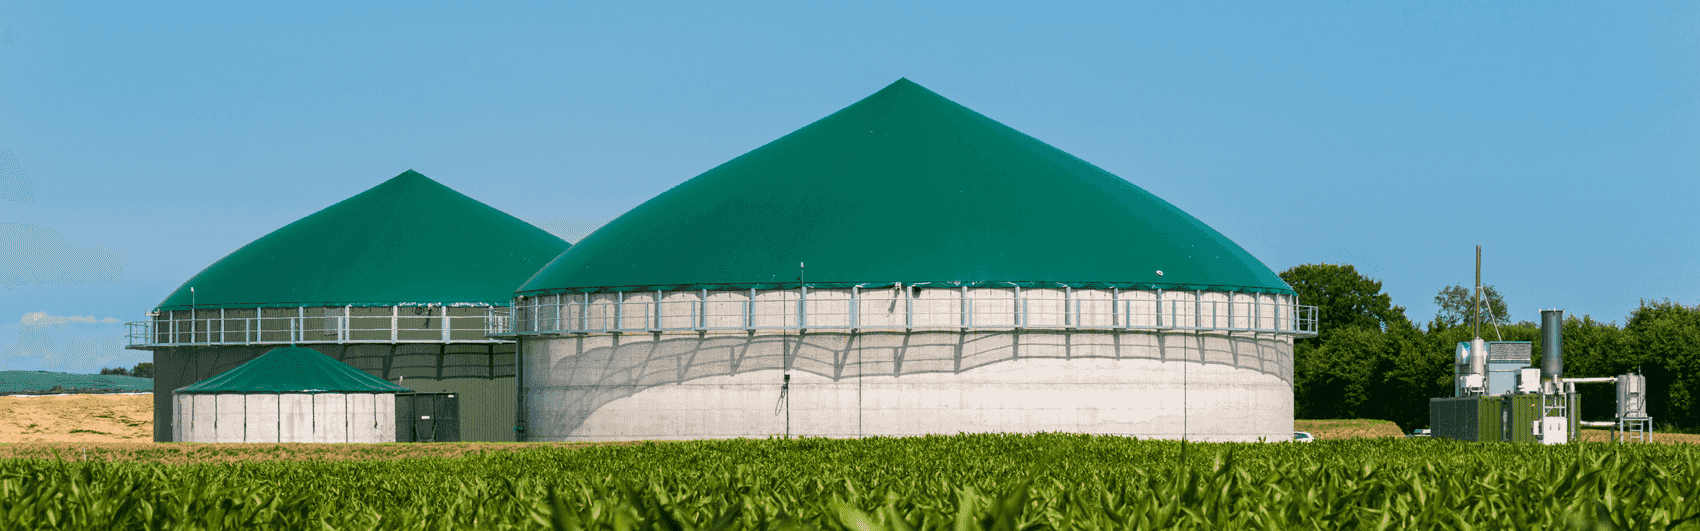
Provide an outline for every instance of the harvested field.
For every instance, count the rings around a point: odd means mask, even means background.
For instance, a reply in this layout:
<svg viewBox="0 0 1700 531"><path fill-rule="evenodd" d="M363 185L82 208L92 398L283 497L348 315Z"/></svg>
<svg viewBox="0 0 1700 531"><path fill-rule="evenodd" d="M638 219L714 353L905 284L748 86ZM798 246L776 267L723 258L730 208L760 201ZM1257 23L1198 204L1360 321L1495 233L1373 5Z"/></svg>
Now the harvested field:
<svg viewBox="0 0 1700 531"><path fill-rule="evenodd" d="M1397 438L1406 436L1396 424L1390 421L1361 419L1343 419L1339 420L1294 420L1295 430L1308 432L1319 439L1325 440L1340 439L1375 438L1390 437Z"/></svg>
<svg viewBox="0 0 1700 531"><path fill-rule="evenodd" d="M1679 433L1665 433L1653 432L1650 439L1655 443L1678 444L1700 444L1700 435ZM1588 442L1610 442L1611 430L1585 429L1580 432L1580 440Z"/></svg>
<svg viewBox="0 0 1700 531"><path fill-rule="evenodd" d="M269 461L378 461L426 458L451 458L488 455L496 453L545 448L576 448L594 446L644 444L639 442L603 443L400 443L378 444L321 444L299 443L267 444L234 443L218 444L145 442L141 443L24 443L0 445L0 459L62 459L68 461L100 461L113 462L140 461L170 464L223 463Z"/></svg>
<svg viewBox="0 0 1700 531"><path fill-rule="evenodd" d="M83 394L47 396L0 396L0 443L40 442L83 443L132 441L151 441L153 436L152 394Z"/></svg>

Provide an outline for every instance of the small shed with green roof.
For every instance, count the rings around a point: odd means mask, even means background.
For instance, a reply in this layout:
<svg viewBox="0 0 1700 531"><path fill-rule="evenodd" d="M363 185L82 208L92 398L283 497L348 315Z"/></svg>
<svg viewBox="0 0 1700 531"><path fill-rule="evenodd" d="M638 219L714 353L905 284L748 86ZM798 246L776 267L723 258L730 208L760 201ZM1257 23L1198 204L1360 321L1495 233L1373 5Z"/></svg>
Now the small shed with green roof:
<svg viewBox="0 0 1700 531"><path fill-rule="evenodd" d="M173 391L174 440L186 442L261 442L366 443L395 442L395 398L398 393L408 393L412 390L376 377L309 348L291 346L271 350L239 367Z"/></svg>

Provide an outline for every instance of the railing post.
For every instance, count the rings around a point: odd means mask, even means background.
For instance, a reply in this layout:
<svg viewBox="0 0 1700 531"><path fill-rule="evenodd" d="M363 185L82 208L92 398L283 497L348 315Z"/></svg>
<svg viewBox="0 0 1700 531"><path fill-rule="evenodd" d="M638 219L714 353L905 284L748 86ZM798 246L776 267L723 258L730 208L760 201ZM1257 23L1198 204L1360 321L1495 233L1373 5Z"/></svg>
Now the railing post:
<svg viewBox="0 0 1700 531"><path fill-rule="evenodd" d="M849 326L851 331L856 331L859 327L859 286L852 286L852 296L849 303L849 307L850 315L848 320Z"/></svg>
<svg viewBox="0 0 1700 531"><path fill-rule="evenodd" d="M1253 303L1254 309L1254 321L1251 328L1254 330L1261 330L1261 294L1254 294L1254 299Z"/></svg>
<svg viewBox="0 0 1700 531"><path fill-rule="evenodd" d="M1014 296L1014 301L1013 316L1017 330L1024 327L1025 319L1025 300L1022 294L1019 286L1014 286L1013 290Z"/></svg>
<svg viewBox="0 0 1700 531"><path fill-rule="evenodd" d="M1163 301L1164 295L1163 290L1159 288L1156 291L1155 312L1154 317L1155 327L1161 329L1163 326L1161 318Z"/></svg>
<svg viewBox="0 0 1700 531"><path fill-rule="evenodd" d="M797 314L797 327L800 331L806 329L807 325L806 317L807 313L806 311L807 291L806 285L800 283L799 292L799 296Z"/></svg>
<svg viewBox="0 0 1700 531"><path fill-rule="evenodd" d="M446 343L451 340L452 330L450 323L449 313L447 310L448 306L446 305L440 306L442 312L441 333L442 341Z"/></svg>
<svg viewBox="0 0 1700 531"><path fill-rule="evenodd" d="M965 285L960 287L959 308L960 316L959 325L963 328L969 327L971 321L970 304L968 296L968 289Z"/></svg>
<svg viewBox="0 0 1700 531"><path fill-rule="evenodd" d="M661 317L662 307L662 290L655 290L654 295L654 325L651 331L658 331L662 329L662 321Z"/></svg>
<svg viewBox="0 0 1700 531"><path fill-rule="evenodd" d="M699 329L707 329L706 325L708 305L708 291L706 288L701 290L701 295L699 301L700 306L699 319Z"/></svg>
<svg viewBox="0 0 1700 531"><path fill-rule="evenodd" d="M913 285L903 286L905 298L905 317L906 329L913 329Z"/></svg>
<svg viewBox="0 0 1700 531"><path fill-rule="evenodd" d="M747 298L744 305L744 317L745 329L749 330L753 329L753 307L755 302L756 292L756 288L750 288Z"/></svg>
<svg viewBox="0 0 1700 531"><path fill-rule="evenodd" d="M399 338L399 305L392 305L392 313L390 327L391 343L396 343Z"/></svg>

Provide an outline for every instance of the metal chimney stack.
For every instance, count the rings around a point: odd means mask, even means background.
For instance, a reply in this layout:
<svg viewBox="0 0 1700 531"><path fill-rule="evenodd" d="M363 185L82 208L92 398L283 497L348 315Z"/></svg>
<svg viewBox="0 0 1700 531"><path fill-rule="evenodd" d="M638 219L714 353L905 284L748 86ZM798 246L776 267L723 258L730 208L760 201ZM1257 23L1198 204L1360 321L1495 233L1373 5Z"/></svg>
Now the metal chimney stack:
<svg viewBox="0 0 1700 531"><path fill-rule="evenodd" d="M1543 381L1556 381L1563 375L1562 340L1563 310L1541 310L1542 320L1541 330L1542 346L1541 376Z"/></svg>
<svg viewBox="0 0 1700 531"><path fill-rule="evenodd" d="M1485 389L1488 372L1488 354L1485 344L1480 335L1482 297L1481 278L1481 245L1476 245L1476 276L1472 315L1473 338L1470 344L1469 362L1471 374L1480 376L1483 388Z"/></svg>

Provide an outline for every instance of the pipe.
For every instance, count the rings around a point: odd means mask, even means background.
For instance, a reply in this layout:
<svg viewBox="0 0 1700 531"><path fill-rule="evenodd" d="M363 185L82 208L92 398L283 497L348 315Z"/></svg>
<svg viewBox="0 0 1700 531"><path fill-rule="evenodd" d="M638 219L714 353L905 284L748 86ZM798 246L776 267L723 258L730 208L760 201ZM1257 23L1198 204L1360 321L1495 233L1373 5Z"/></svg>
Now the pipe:
<svg viewBox="0 0 1700 531"><path fill-rule="evenodd" d="M1484 339L1477 337L1470 341L1469 361L1471 374L1480 376L1482 380L1482 384L1485 388L1488 375L1488 352Z"/></svg>
<svg viewBox="0 0 1700 531"><path fill-rule="evenodd" d="M1542 320L1541 330L1542 344L1542 357L1541 368L1543 381L1557 381L1563 373L1562 338L1563 316L1563 310L1541 310Z"/></svg>

